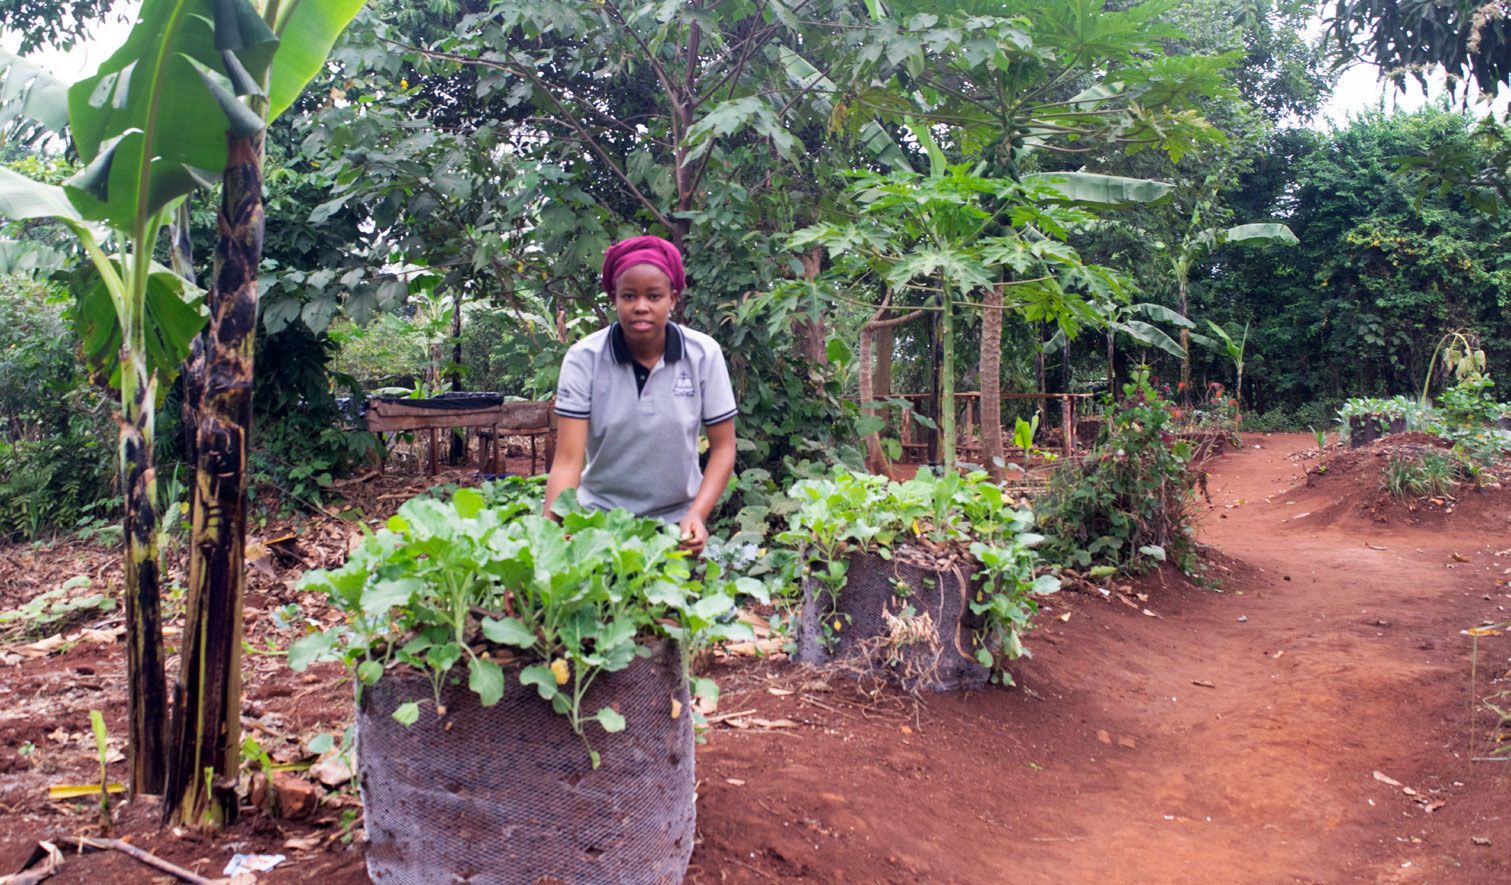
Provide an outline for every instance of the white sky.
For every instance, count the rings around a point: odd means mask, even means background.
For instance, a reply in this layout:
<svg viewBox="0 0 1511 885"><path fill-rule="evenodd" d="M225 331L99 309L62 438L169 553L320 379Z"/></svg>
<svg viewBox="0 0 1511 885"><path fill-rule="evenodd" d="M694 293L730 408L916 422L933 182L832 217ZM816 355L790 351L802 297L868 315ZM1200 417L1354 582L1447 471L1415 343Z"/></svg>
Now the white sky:
<svg viewBox="0 0 1511 885"><path fill-rule="evenodd" d="M119 3L109 20L91 27L89 38L84 40L70 52L66 53L47 48L34 52L26 57L37 62L56 76L70 83L88 76L124 42L141 4L140 0ZM21 35L14 31L0 30L0 46L13 53L17 51L21 41Z"/></svg>
<svg viewBox="0 0 1511 885"><path fill-rule="evenodd" d="M1406 91L1398 92L1393 84L1378 80L1378 69L1371 64L1356 64L1344 71L1328 101L1324 103L1320 114L1311 123L1312 128L1325 129L1330 125L1343 126L1349 117L1382 105L1386 112L1394 110L1408 111L1420 108L1430 100L1438 100L1445 94L1444 77L1440 74L1429 76L1431 95L1425 95L1415 80L1408 78ZM1480 115L1493 108L1497 113L1504 113L1511 95L1511 89L1507 89L1492 103L1475 94L1469 104L1470 111Z"/></svg>

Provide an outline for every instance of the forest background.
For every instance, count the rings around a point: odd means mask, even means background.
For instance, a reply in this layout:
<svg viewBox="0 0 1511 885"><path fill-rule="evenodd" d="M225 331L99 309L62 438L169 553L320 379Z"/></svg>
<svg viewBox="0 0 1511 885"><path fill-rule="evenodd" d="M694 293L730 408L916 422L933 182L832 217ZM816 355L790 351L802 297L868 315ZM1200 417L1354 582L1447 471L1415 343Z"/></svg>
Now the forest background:
<svg viewBox="0 0 1511 885"><path fill-rule="evenodd" d="M1077 294L1094 309L1072 318L1024 309L1005 312L998 375L1003 390L1107 390L1111 342L1115 375L1143 362L1175 389L1182 362L1172 351L1184 275L1193 330L1188 396L1234 380L1235 362L1209 324L1246 343L1241 407L1246 430L1329 426L1345 396L1417 392L1446 330L1472 330L1500 378L1511 366L1511 284L1497 182L1477 173L1505 163L1501 124L1470 107L1444 104L1406 113L1365 112L1326 132L1308 127L1330 91L1338 46L1310 32L1311 4L1238 0L1165 0L1116 13L1083 49L1118 64L1135 60L1153 85L1179 97L1168 115L1119 106L1116 127L1057 133L1059 150L1026 150L1042 131L938 119L934 147L888 90L838 89L856 70L941 91L956 88L938 58L970 58L970 34L936 19L937 4L889 4L891 30L876 27L876 3L377 2L358 15L301 101L268 129L253 477L317 507L330 483L368 455L376 441L350 427L343 399L382 390L486 389L529 398L550 396L563 350L609 317L596 285L601 250L618 237L650 231L674 238L690 259L684 321L717 336L729 354L741 402L742 467L778 471L785 460L841 453L873 427L862 401L928 389L937 355L922 323L877 335L877 375L861 380L858 333L887 294L836 271L840 246L793 234L855 211L854 176L918 170L984 157L999 177L1069 169L1171 182L1169 199L1077 221L1064 235L1081 260L1115 272L1106 288ZM108 405L78 355L79 303L67 280L78 260L57 228L13 224L0 257L0 536L23 537L112 523L113 428ZM110 12L109 0L80 0L59 17L55 4L5 0L0 15L26 44L64 46ZM0 162L29 176L60 183L78 169L43 127L22 120L6 131ZM1297 245L1198 248L1201 230L1262 221L1288 224ZM157 407L160 474L171 484L184 457L177 384ZM1069 65L1041 100L1050 103L1098 85L1086 66ZM215 193L193 198L189 240L213 243ZM1075 22L1103 4L1061 0L1031 8L1044 22ZM981 316L965 311L955 335L960 353L978 352ZM961 359L955 389L981 390L981 361ZM204 247L193 255L202 281L211 257Z"/></svg>

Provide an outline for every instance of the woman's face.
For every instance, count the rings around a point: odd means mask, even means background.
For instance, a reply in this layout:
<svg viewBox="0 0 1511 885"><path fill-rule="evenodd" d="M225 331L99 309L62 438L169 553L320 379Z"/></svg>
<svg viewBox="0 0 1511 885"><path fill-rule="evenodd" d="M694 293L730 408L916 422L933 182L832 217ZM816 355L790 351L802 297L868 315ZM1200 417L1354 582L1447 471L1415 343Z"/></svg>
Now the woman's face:
<svg viewBox="0 0 1511 885"><path fill-rule="evenodd" d="M670 280L664 272L651 264L635 264L624 270L616 279L614 304L618 319L629 342L654 343L663 334L671 310L675 303L675 295L672 291Z"/></svg>

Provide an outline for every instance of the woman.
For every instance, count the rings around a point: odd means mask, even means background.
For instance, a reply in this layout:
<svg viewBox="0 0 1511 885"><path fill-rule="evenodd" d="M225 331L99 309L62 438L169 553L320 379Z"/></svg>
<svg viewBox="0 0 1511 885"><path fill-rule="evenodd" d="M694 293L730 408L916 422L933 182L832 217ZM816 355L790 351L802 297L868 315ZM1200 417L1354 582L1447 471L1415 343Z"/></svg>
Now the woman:
<svg viewBox="0 0 1511 885"><path fill-rule="evenodd" d="M708 537L705 521L730 481L735 461L734 398L721 348L711 337L667 321L686 283L682 256L673 244L652 235L620 241L606 250L601 285L613 303L618 321L571 346L562 364L555 405L558 418L557 442L545 496L546 513L563 490L576 487L579 503L602 510L621 507L642 516L658 518L680 526L684 549L700 554ZM698 468L698 437L701 424L710 442L706 473Z"/></svg>

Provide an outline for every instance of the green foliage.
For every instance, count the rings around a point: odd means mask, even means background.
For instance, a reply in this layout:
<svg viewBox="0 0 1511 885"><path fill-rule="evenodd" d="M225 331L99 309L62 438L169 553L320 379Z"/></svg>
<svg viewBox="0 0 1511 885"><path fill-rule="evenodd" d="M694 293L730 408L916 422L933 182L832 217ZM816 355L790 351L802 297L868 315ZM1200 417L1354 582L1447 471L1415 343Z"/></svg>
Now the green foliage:
<svg viewBox="0 0 1511 885"><path fill-rule="evenodd" d="M354 406L363 393L353 379L328 369L336 346L329 336L313 333L303 326L289 326L279 333L259 336L256 343L258 372L254 388L254 451L251 456L254 482L269 482L302 506L318 509L334 479L346 475L378 451L378 437L359 427ZM344 409L332 388L332 382L345 384L349 398Z"/></svg>
<svg viewBox="0 0 1511 885"><path fill-rule="evenodd" d="M84 389L61 400L56 408L64 423L42 439L7 442L0 439L0 540L35 540L50 531L73 529L111 494L115 454L109 422L100 406L89 412L81 403L94 400L94 392Z"/></svg>
<svg viewBox="0 0 1511 885"><path fill-rule="evenodd" d="M87 576L81 575L70 579L57 588L40 593L16 609L0 612L0 629L17 637L47 635L64 630L84 619L114 610L116 602L110 595L90 592L92 582Z"/></svg>
<svg viewBox="0 0 1511 885"><path fill-rule="evenodd" d="M59 408L61 396L82 381L79 364L70 346L70 335L61 302L64 294L57 287L19 275L0 276L0 422L0 438L13 439L57 432L66 422L66 411Z"/></svg>
<svg viewBox="0 0 1511 885"><path fill-rule="evenodd" d="M1337 411L1342 406L1340 401L1307 402L1293 410L1281 405L1274 406L1261 413L1245 413L1243 423L1244 430L1254 432L1279 432L1300 431L1319 426L1328 426L1336 420Z"/></svg>
<svg viewBox="0 0 1511 885"><path fill-rule="evenodd" d="M348 623L301 640L290 649L290 664L299 671L315 660L338 656L354 668L360 684L373 685L389 666L406 665L429 674L437 688L453 669L465 665L469 685L486 707L498 702L507 688L503 663L519 664L518 683L531 687L588 742L587 725L595 721L606 732L620 731L628 724L610 707L590 712L582 709L583 696L598 674L625 669L657 636L676 640L687 653L704 641L751 636L748 626L723 620L732 611L736 586L711 567L702 580L695 579L674 527L621 511L587 512L564 506L559 523L536 513L532 488L459 489L448 503L424 495L405 503L384 528L366 538L340 569L307 572L300 587L325 591ZM412 723L419 709L407 706L401 710Z"/></svg>
<svg viewBox="0 0 1511 885"><path fill-rule="evenodd" d="M428 362L428 344L425 334L408 319L394 313L384 313L364 326L345 319L335 321L328 329L329 338L338 346L330 366L334 369L351 377L365 389L393 385L421 377Z"/></svg>
<svg viewBox="0 0 1511 885"><path fill-rule="evenodd" d="M1123 390L1124 398L1108 405L1108 427L1088 454L1065 463L1052 475L1048 492L1040 504L1040 525L1049 539L1045 546L1046 556L1064 565L1085 568L1101 565L1138 572L1168 558L1190 574L1195 568L1195 543L1190 533L1192 516L1190 505L1195 494L1190 444L1172 436L1173 406L1150 385L1147 369L1138 370Z"/></svg>
<svg viewBox="0 0 1511 885"><path fill-rule="evenodd" d="M1022 636L1029 630L1039 597L1057 591L1060 581L1049 575L1034 576L1039 560L1033 548L1045 538L1031 531L1035 517L1029 510L1012 508L1002 489L980 470L963 476L952 470L939 475L922 468L913 479L898 484L876 475L836 468L827 477L801 480L787 494L799 506L788 515L788 528L774 539L797 553L804 576L819 583L833 605L845 588L850 553L872 551L889 558L894 549L926 542L935 549L948 544L967 552L981 570L974 576L983 579L983 592L970 603L972 611L985 617L985 625L975 639L984 665L993 666L1023 656ZM832 615L820 616L826 638L833 638Z"/></svg>
<svg viewBox="0 0 1511 885"><path fill-rule="evenodd" d="M1414 456L1391 456L1381 474L1381 488L1395 498L1421 497L1450 495L1465 473L1459 461L1446 452L1425 451Z"/></svg>
<svg viewBox="0 0 1511 885"><path fill-rule="evenodd" d="M1442 70L1452 84L1473 80L1481 92L1494 96L1511 76L1511 40L1503 21L1504 10L1499 5L1465 1L1444 3L1402 3L1391 0L1336 0L1323 6L1333 9L1328 21L1330 36L1344 57L1366 60L1380 67L1402 89L1409 74L1426 90L1431 72Z"/></svg>
<svg viewBox="0 0 1511 885"><path fill-rule="evenodd" d="M1221 274L1192 278L1192 314L1213 318L1230 329L1251 321L1246 387L1251 413L1281 406L1294 411L1305 403L1420 389L1443 334L1456 328L1477 333L1492 372L1511 371L1511 288L1505 273L1506 218L1483 214L1471 205L1468 188L1423 189L1416 175L1399 175L1397 158L1443 148L1490 161L1466 116L1436 107L1410 113L1364 113L1329 134L1300 132L1272 141L1270 151L1231 195L1247 211L1284 214L1300 242L1294 247L1263 254L1236 253L1224 258Z"/></svg>

